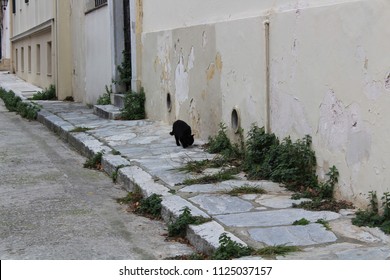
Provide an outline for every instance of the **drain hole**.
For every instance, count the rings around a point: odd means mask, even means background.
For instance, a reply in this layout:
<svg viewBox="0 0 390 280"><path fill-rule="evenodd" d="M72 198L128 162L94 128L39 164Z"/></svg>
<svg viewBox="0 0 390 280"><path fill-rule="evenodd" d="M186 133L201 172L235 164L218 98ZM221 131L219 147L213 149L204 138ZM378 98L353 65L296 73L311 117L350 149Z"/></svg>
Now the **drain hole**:
<svg viewBox="0 0 390 280"><path fill-rule="evenodd" d="M231 116L231 126L234 132L236 133L238 132L240 127L240 123L238 109L234 108L232 111Z"/></svg>
<svg viewBox="0 0 390 280"><path fill-rule="evenodd" d="M171 112L172 108L172 104L171 97L170 93L167 94L166 103L168 111L169 112Z"/></svg>

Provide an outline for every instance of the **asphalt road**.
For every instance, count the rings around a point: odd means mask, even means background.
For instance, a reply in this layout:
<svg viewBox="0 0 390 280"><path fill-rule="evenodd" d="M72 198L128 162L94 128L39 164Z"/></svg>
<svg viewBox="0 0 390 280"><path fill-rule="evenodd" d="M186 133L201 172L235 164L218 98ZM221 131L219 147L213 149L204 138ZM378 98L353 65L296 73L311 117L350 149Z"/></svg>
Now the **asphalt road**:
<svg viewBox="0 0 390 280"><path fill-rule="evenodd" d="M154 221L126 212L124 206L118 204L115 199L126 195L119 185L115 185L105 173L83 168L83 164L86 160L38 122L30 122L13 113L8 112L0 99L0 259L84 259L158 259L191 253L191 249L183 244L165 241L166 226L162 222Z"/></svg>

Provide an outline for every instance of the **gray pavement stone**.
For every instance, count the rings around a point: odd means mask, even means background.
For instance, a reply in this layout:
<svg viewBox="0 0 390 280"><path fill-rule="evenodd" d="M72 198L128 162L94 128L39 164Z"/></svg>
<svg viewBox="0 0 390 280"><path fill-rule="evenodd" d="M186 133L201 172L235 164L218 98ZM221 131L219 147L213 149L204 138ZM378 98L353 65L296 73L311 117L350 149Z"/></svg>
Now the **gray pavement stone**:
<svg viewBox="0 0 390 280"><path fill-rule="evenodd" d="M164 196L169 195L169 189L156 181L150 174L146 172L138 166L131 166L125 167L120 169L118 178L120 182L124 183L125 186L128 191L135 191L137 187L142 193L144 197L148 197L154 194L160 195Z"/></svg>
<svg viewBox="0 0 390 280"><path fill-rule="evenodd" d="M353 239L367 243L377 243L383 241L379 238L374 236L370 233L365 230L365 227L359 227L352 225L351 220L347 219L339 219L330 222L330 226L333 232L340 236L347 238Z"/></svg>
<svg viewBox="0 0 390 280"><path fill-rule="evenodd" d="M291 199L291 195L286 196L284 195L270 195L264 194L266 195L261 195L257 200L256 198L255 202L264 206L272 208L290 208L295 204L299 204L302 202L307 201L311 201L311 199L304 199L295 200Z"/></svg>
<svg viewBox="0 0 390 280"><path fill-rule="evenodd" d="M326 243L334 242L338 239L333 232L327 230L320 224L310 224L303 226L283 226L267 228L260 228L252 229L248 230L251 237L255 240L266 244L270 246L278 245L299 246L303 246Z"/></svg>
<svg viewBox="0 0 390 280"><path fill-rule="evenodd" d="M169 195L171 196L167 196L163 197L162 204L162 209L161 214L164 221L168 222L172 222L176 220L182 213L184 208L187 207L191 210L191 214L194 216L201 216L206 218L210 218L210 216L206 213L202 211L186 200L178 196L174 195Z"/></svg>
<svg viewBox="0 0 390 280"><path fill-rule="evenodd" d="M239 213L249 211L253 209L253 205L249 202L241 199L237 197L233 197L228 195L220 195L203 194L190 198L189 200L197 204L207 212L211 215L225 214L234 213Z"/></svg>
<svg viewBox="0 0 390 280"><path fill-rule="evenodd" d="M295 209L285 209L269 211L261 211L244 213L221 215L215 216L216 219L227 226L246 227L267 227L274 226L291 225L295 221L304 218L311 222L315 222L319 219L330 220L339 219L340 215L336 213L327 211L318 211L316 212L293 208Z"/></svg>

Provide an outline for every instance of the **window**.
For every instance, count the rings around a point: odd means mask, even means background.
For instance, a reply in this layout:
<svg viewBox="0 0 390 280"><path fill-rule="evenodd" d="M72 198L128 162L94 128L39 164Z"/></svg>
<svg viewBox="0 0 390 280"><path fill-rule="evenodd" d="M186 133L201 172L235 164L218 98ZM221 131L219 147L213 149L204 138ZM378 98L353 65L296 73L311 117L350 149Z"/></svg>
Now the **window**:
<svg viewBox="0 0 390 280"><path fill-rule="evenodd" d="M48 42L47 43L47 75L50 76L52 75L52 42L50 41Z"/></svg>
<svg viewBox="0 0 390 280"><path fill-rule="evenodd" d="M24 72L24 47L21 47L21 72Z"/></svg>
<svg viewBox="0 0 390 280"><path fill-rule="evenodd" d="M37 44L36 47L36 73L39 74L40 74L41 70L41 55L40 44Z"/></svg>
<svg viewBox="0 0 390 280"><path fill-rule="evenodd" d="M95 0L95 7L97 7L103 5L107 3L107 0Z"/></svg>
<svg viewBox="0 0 390 280"><path fill-rule="evenodd" d="M31 73L31 46L28 46L28 72Z"/></svg>

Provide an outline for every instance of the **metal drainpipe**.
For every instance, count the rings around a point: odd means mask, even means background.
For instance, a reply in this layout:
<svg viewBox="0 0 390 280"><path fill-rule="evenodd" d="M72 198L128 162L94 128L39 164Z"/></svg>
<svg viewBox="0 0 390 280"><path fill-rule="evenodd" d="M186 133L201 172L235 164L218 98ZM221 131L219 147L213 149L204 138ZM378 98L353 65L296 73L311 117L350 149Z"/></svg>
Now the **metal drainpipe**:
<svg viewBox="0 0 390 280"><path fill-rule="evenodd" d="M269 20L264 21L265 39L265 62L266 80L266 84L265 103L265 129L266 133L271 133L270 110L270 24Z"/></svg>

